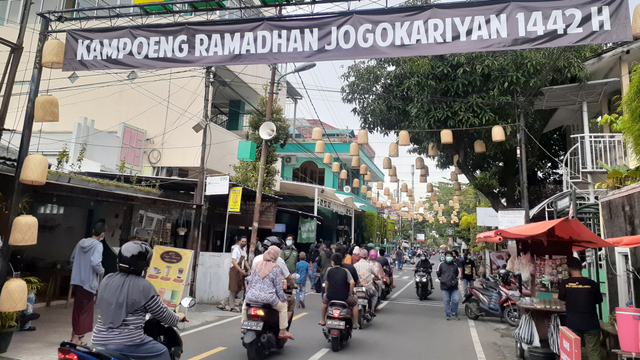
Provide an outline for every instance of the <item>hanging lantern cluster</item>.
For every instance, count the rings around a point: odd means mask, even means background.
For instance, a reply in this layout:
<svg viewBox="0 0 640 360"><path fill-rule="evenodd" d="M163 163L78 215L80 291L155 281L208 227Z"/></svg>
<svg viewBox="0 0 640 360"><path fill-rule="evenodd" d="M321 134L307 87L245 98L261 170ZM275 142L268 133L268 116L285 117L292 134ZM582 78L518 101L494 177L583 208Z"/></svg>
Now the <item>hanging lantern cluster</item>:
<svg viewBox="0 0 640 360"><path fill-rule="evenodd" d="M366 175L368 172L368 168L366 164L362 164L361 166L360 164L360 175Z"/></svg>
<svg viewBox="0 0 640 360"><path fill-rule="evenodd" d="M351 143L350 146L350 156L359 156L359 145L356 143Z"/></svg>
<svg viewBox="0 0 640 360"><path fill-rule="evenodd" d="M360 157L358 156L354 156L353 158L352 156L351 167L355 168L360 166Z"/></svg>
<svg viewBox="0 0 640 360"><path fill-rule="evenodd" d="M415 161L415 168L418 170L422 170L424 169L426 165L425 166L424 159L421 157L417 157Z"/></svg>
<svg viewBox="0 0 640 360"><path fill-rule="evenodd" d="M348 172L346 170L342 170L340 173L340 179L343 180L347 180L348 178Z"/></svg>
<svg viewBox="0 0 640 360"><path fill-rule="evenodd" d="M368 132L365 130L360 130L358 134L357 140L357 144L360 145L367 145L369 144L368 139Z"/></svg>
<svg viewBox="0 0 640 360"><path fill-rule="evenodd" d="M409 146L410 144L410 136L408 131L407 130L404 130L400 131L398 139L398 145L401 146Z"/></svg>
<svg viewBox="0 0 640 360"><path fill-rule="evenodd" d="M441 138L441 143L444 144L453 144L453 138L452 131L448 129L444 129L446 130L442 130L440 134Z"/></svg>
<svg viewBox="0 0 640 360"><path fill-rule="evenodd" d="M319 127L315 127L312 131L312 135L311 139L317 141L322 140L323 136L323 129Z"/></svg>
<svg viewBox="0 0 640 360"><path fill-rule="evenodd" d="M59 122L59 103L57 98L50 94L45 94L37 97L34 106L34 122ZM46 41L43 47L41 65L46 68L53 69L61 69L63 65L65 44L60 39L52 38Z"/></svg>
<svg viewBox="0 0 640 360"><path fill-rule="evenodd" d="M406 183L402 183L401 188L401 192L406 193L408 191L408 187Z"/></svg>
<svg viewBox="0 0 640 360"><path fill-rule="evenodd" d="M361 190L360 188L360 192L363 194L366 194L368 189L366 185L362 185Z"/></svg>
<svg viewBox="0 0 640 360"><path fill-rule="evenodd" d="M321 140L320 140L316 142L315 149L315 153L324 153L325 151L325 142Z"/></svg>
<svg viewBox="0 0 640 360"><path fill-rule="evenodd" d="M398 143L391 143L389 146L389 157L398 157L399 155Z"/></svg>
<svg viewBox="0 0 640 360"><path fill-rule="evenodd" d="M368 173L364 176L364 181L368 181L366 182L372 181L372 176L370 172L366 172Z"/></svg>
<svg viewBox="0 0 640 360"><path fill-rule="evenodd" d="M397 177L397 172L396 167L394 164L389 171L389 176L394 177L394 176Z"/></svg>
<svg viewBox="0 0 640 360"><path fill-rule="evenodd" d="M335 173L340 173L341 169L340 163L338 162L333 162L332 167L332 172Z"/></svg>
<svg viewBox="0 0 640 360"><path fill-rule="evenodd" d="M358 179L354 179L352 184L352 188L354 188L355 189L360 187L360 180ZM344 179L348 179L347 178L346 174ZM346 170L343 171L346 173ZM341 177L342 179L342 175L341 173Z"/></svg>
<svg viewBox="0 0 640 360"><path fill-rule="evenodd" d="M392 168L392 163L390 157L385 157L383 160L383 169L387 170Z"/></svg>
<svg viewBox="0 0 640 360"><path fill-rule="evenodd" d="M323 164L327 165L332 164L333 158L332 154L330 153L325 153L324 157Z"/></svg>

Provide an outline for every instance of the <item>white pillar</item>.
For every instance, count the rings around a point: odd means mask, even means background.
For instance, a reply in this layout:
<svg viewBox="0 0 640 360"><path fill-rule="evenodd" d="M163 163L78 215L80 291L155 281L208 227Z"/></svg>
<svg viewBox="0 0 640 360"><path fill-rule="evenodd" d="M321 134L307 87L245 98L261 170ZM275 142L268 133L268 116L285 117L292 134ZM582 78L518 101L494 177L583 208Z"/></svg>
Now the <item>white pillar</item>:
<svg viewBox="0 0 640 360"><path fill-rule="evenodd" d="M583 130L584 138L584 153L586 158L587 174L587 178L589 190L589 200L592 204L595 201L594 185L592 179L592 174L593 166L591 157L590 136L589 125L588 106L586 101L583 101L582 104Z"/></svg>
<svg viewBox="0 0 640 360"><path fill-rule="evenodd" d="M355 232L354 234L355 226L355 210L353 210L352 216L351 233L351 244L353 244L355 239Z"/></svg>
<svg viewBox="0 0 640 360"><path fill-rule="evenodd" d="M318 204L317 206L318 200L318 187L315 187L314 205L314 215L317 216Z"/></svg>

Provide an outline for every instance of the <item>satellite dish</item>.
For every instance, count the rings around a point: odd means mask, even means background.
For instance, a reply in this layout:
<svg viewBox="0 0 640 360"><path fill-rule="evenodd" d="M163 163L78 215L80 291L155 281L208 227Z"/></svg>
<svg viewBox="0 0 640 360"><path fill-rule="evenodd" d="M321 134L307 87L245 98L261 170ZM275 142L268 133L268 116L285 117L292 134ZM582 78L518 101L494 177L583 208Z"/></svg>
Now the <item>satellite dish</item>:
<svg viewBox="0 0 640 360"><path fill-rule="evenodd" d="M265 140L269 140L273 138L276 134L276 127L274 123L273 122L267 121L260 126L259 130L259 134L261 138Z"/></svg>
<svg viewBox="0 0 640 360"><path fill-rule="evenodd" d="M351 192L351 187L347 185L345 186L344 186L343 190L345 190L343 191L347 193Z"/></svg>

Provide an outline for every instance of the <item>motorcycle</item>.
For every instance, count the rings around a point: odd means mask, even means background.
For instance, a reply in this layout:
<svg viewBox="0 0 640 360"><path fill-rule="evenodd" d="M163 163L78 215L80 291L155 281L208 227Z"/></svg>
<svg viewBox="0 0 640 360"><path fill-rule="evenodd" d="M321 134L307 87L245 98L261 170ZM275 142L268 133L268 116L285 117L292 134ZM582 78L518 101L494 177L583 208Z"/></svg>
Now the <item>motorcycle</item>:
<svg viewBox="0 0 640 360"><path fill-rule="evenodd" d="M248 320L242 321L241 328L244 333L241 338L243 346L247 349L247 354L248 360L260 360L266 358L269 353L274 349L282 349L288 340L286 339L277 338L280 330L279 323L279 312L267 304L261 304L247 303L246 309ZM285 294L291 295L292 289L288 283ZM293 316L290 316L287 328L287 332L291 325Z"/></svg>
<svg viewBox="0 0 640 360"><path fill-rule="evenodd" d="M358 301L358 322L360 329L364 329L364 325L365 321L370 323L376 315L373 310L372 298L368 295L365 287L356 287L355 290ZM377 307L379 304L380 300L378 297L378 302Z"/></svg>
<svg viewBox="0 0 640 360"><path fill-rule="evenodd" d="M420 301L425 300L429 297L428 296L432 294L433 290L432 281L430 271L425 270L421 269L416 271L414 278L417 295Z"/></svg>
<svg viewBox="0 0 640 360"><path fill-rule="evenodd" d="M465 305L465 313L468 318L472 320L476 320L480 317L496 317L507 322L510 325L516 327L519 321L519 310L515 303L514 297L516 296L517 292L511 290L505 285L490 281L484 282L481 281L481 286L469 286L468 291L463 302Z"/></svg>
<svg viewBox="0 0 640 360"><path fill-rule="evenodd" d="M383 268L385 275L382 280L383 280L383 287L380 298L381 300L385 300L391 292L392 291L390 281L390 277L391 277L393 273L390 267L391 266L384 266Z"/></svg>
<svg viewBox="0 0 640 360"><path fill-rule="evenodd" d="M327 311L326 325L322 330L325 337L331 344L332 351L336 352L340 350L343 343L345 343L351 338L353 325L352 320L352 311L346 302L338 301L332 301L328 304Z"/></svg>
<svg viewBox="0 0 640 360"><path fill-rule="evenodd" d="M166 326L156 319L149 316L144 325L144 334L167 347L172 360L179 360L183 352L183 343L178 328L171 326ZM117 352L98 347L91 347L63 341L58 349L58 360L67 360L71 359L78 360L131 360L128 356L121 354ZM180 303L182 307L189 308L195 306L196 300L190 297L185 297ZM183 322L189 321L184 318Z"/></svg>

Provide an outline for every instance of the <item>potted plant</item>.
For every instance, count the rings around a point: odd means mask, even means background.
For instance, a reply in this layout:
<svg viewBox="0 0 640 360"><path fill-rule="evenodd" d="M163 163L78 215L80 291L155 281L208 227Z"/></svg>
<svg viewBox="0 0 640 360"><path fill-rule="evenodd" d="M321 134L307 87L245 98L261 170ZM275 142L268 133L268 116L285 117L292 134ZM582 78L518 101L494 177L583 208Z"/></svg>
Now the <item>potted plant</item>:
<svg viewBox="0 0 640 360"><path fill-rule="evenodd" d="M8 349L14 333L18 328L18 324L17 322L18 314L17 310L12 312L0 312L0 353L5 353ZM31 305L35 299L35 294L43 285L38 277L26 277L22 279L27 285L28 298L33 297L32 301L27 300Z"/></svg>

